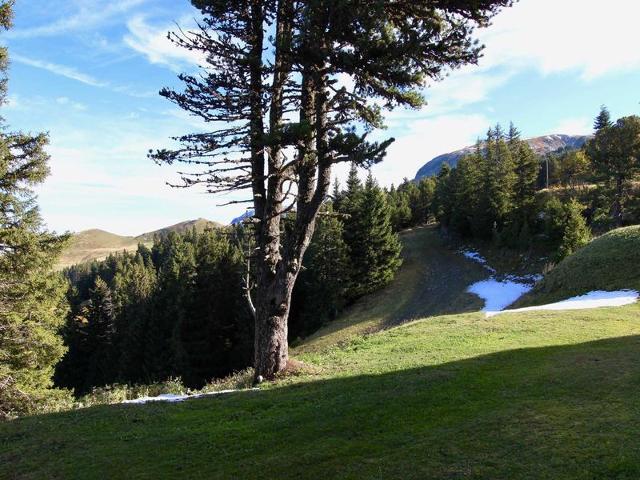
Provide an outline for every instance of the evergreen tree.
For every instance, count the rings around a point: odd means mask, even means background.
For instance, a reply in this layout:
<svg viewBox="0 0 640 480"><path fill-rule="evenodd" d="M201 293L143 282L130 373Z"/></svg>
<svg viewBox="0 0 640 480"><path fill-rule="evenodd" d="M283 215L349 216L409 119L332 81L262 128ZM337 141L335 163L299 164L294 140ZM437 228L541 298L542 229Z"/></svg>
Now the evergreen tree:
<svg viewBox="0 0 640 480"><path fill-rule="evenodd" d="M582 214L582 207L574 198L565 206L565 212L564 231L561 243L558 249L557 259L560 260L570 255L589 242L591 238L591 233Z"/></svg>
<svg viewBox="0 0 640 480"><path fill-rule="evenodd" d="M594 122L594 131L599 132L613 125L610 114L606 106L602 105L599 113Z"/></svg>
<svg viewBox="0 0 640 480"><path fill-rule="evenodd" d="M347 189L343 192L340 210L340 213L344 215L344 224L345 228L344 235L345 241L349 246L354 245L358 241L356 237L363 192L363 188L362 183L358 175L357 165L352 162L346 183Z"/></svg>
<svg viewBox="0 0 640 480"><path fill-rule="evenodd" d="M400 255L401 247L398 237L393 233L389 210L384 193L374 180L370 173L357 206L358 213L355 221L350 224L353 231L348 238L347 244L349 248L351 263L351 296L356 298L374 291L384 286L390 282L401 263Z"/></svg>
<svg viewBox="0 0 640 480"><path fill-rule="evenodd" d="M605 187L611 200L611 218L617 226L622 226L624 219L625 207L631 182L640 170L640 116L630 116L619 119L614 125L604 127L597 131L593 139L587 142L586 150L596 170L605 181Z"/></svg>
<svg viewBox="0 0 640 480"><path fill-rule="evenodd" d="M157 284L156 272L151 259L151 252L147 247L140 245L136 254L130 261L124 262L123 266L116 274L114 278L114 295L118 312L116 349L119 363L119 379L128 382L141 382L144 378L144 369L145 333L150 321L152 300Z"/></svg>
<svg viewBox="0 0 640 480"><path fill-rule="evenodd" d="M195 257L195 277L185 314L176 318L175 373L180 376L188 387L200 387L206 382L246 367L251 361L253 350L253 327L249 313L245 306L242 290L243 261L241 253L223 233L211 231L200 235L196 244Z"/></svg>
<svg viewBox="0 0 640 480"><path fill-rule="evenodd" d="M512 154L514 159L515 177L513 201L513 210L511 226L512 241L516 241L522 248L530 244L532 229L535 220L535 201L536 195L538 174L540 169L540 163L538 158L526 142L518 140L511 143L512 147Z"/></svg>
<svg viewBox="0 0 640 480"><path fill-rule="evenodd" d="M391 220L394 231L399 231L412 225L413 213L411 209L408 196L405 191L394 189L387 195Z"/></svg>
<svg viewBox="0 0 640 480"><path fill-rule="evenodd" d="M158 285L145 335L144 370L147 379L155 381L166 379L177 374L176 364L176 358L181 355L177 328L188 314L188 306L196 274L195 237L195 230L181 235L172 232L153 247L158 263Z"/></svg>
<svg viewBox="0 0 640 480"><path fill-rule="evenodd" d="M479 232L481 237L489 238L497 232L504 228L514 207L513 198L516 179L513 157L501 128L498 124L493 130L489 130L486 142L486 152L483 176L485 181L480 200L480 211L482 222L482 228Z"/></svg>
<svg viewBox="0 0 640 480"><path fill-rule="evenodd" d="M418 212L416 216L420 219L420 223L429 221L432 210L435 197L435 189L436 185L435 178L431 177L427 177L420 180L419 186L418 186L420 194L420 200L418 206Z"/></svg>
<svg viewBox="0 0 640 480"><path fill-rule="evenodd" d="M513 122L510 122L510 126L507 135L507 141L509 146L512 150L512 154L515 154L516 150L519 148L521 140L521 134L519 130L518 130Z"/></svg>
<svg viewBox="0 0 640 480"><path fill-rule="evenodd" d="M294 291L292 306L290 338L304 337L316 331L326 322L334 319L346 304L348 287L350 279L350 262L347 246L344 241L344 228L342 223L332 210L331 206L327 206L319 220L315 234L306 257L303 271Z"/></svg>
<svg viewBox="0 0 640 480"><path fill-rule="evenodd" d="M256 321L255 379L272 379L288 362L287 326L292 292L314 231L316 217L328 195L333 165L350 160L367 167L382 160L393 138L380 143L368 141L368 133L383 126L381 107L407 106L417 108L425 104L421 91L430 80L437 80L448 70L477 62L483 48L471 37L475 27L485 27L501 7L512 5L512 0L458 0L454 2L390 2L353 0L298 2L291 0L239 2L191 0L204 16L196 33L169 35L180 46L201 53L206 62L200 75L180 75L187 87L181 92L165 88L160 94L190 113L201 117L217 130L181 136L179 148L154 152L151 157L160 162L197 164L204 169L184 174L184 186L203 184L213 193L232 190L251 190L248 196L254 204L256 254L254 259L256 289L247 299ZM344 76L352 80L355 89L335 88L335 79ZM284 222L295 223L286 229Z"/></svg>
<svg viewBox="0 0 640 480"><path fill-rule="evenodd" d="M49 173L47 165L49 158L45 151L48 139L43 133L35 136L18 132L11 132L3 124L0 130L0 418L45 408L64 393L51 389L54 366L64 354L64 347L58 332L64 321L66 306L64 300L65 284L59 275L51 272L67 237L45 232L32 188L43 182ZM0 92L0 104L6 102L8 56L7 47L0 47ZM0 3L0 26L6 29L11 27L12 1Z"/></svg>
<svg viewBox="0 0 640 480"><path fill-rule="evenodd" d="M481 191L483 185L483 181L481 177L481 171L483 159L480 155L476 154L463 157L451 174L451 227L459 234L466 237L472 235L473 229L477 221L474 216L478 213Z"/></svg>
<svg viewBox="0 0 640 480"><path fill-rule="evenodd" d="M340 188L340 184L337 178L336 178L333 185L333 189L331 197L331 200L333 204L335 210L340 210L341 206L342 196L342 192Z"/></svg>
<svg viewBox="0 0 640 480"><path fill-rule="evenodd" d="M436 178L435 196L433 206L433 213L436 219L442 226L447 227L449 226L453 201L451 187L451 168L447 163L443 163L439 172Z"/></svg>
<svg viewBox="0 0 640 480"><path fill-rule="evenodd" d="M84 390L88 390L93 386L103 386L114 382L117 374L116 361L117 357L115 351L114 344L116 333L116 314L111 291L105 281L97 276L94 287L90 293L90 298L82 312L86 325L88 360L86 381Z"/></svg>

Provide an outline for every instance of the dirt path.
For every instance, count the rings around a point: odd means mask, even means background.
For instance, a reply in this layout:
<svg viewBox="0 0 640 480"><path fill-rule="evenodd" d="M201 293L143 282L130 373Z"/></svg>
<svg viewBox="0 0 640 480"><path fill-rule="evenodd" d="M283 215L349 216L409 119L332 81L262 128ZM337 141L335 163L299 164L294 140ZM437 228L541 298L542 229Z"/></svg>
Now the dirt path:
<svg viewBox="0 0 640 480"><path fill-rule="evenodd" d="M338 344L347 342L355 336L370 333L416 319L439 315L479 311L484 303L476 296L466 292L467 287L473 283L487 277L487 272L479 264L469 261L455 251L446 247L439 235L436 227L431 226L413 229L402 233L401 237L403 244L403 264L394 281L386 288L360 300L350 308L338 319L320 330L297 347L296 351L316 351Z"/></svg>

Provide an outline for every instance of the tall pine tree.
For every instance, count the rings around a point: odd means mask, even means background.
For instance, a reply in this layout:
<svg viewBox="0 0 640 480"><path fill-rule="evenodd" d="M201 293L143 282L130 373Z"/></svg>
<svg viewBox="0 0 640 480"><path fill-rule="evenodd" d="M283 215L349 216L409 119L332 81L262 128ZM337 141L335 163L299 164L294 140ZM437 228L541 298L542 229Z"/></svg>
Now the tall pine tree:
<svg viewBox="0 0 640 480"><path fill-rule="evenodd" d="M351 293L353 297L358 297L372 292L384 286L390 282L401 263L400 255L401 247L399 240L392 228L389 209L384 192L377 184L370 172L365 185L358 198L355 210L356 212L349 224L349 228L353 229L349 234L347 244L350 250L351 266Z"/></svg>
<svg viewBox="0 0 640 480"><path fill-rule="evenodd" d="M64 321L66 306L64 299L65 285L61 277L51 271L66 239L44 230L32 187L45 181L49 173L48 164L49 156L44 151L49 139L43 134L34 136L18 132L10 132L5 124L0 129L0 418L44 408L53 397L62 395L50 389L54 366L64 354L64 348L58 332ZM0 82L0 103L6 103L8 56L7 47L0 47L0 74L4 77ZM0 26L6 29L11 28L12 2L0 3Z"/></svg>
<svg viewBox="0 0 640 480"><path fill-rule="evenodd" d="M288 362L287 331L292 292L314 231L315 221L329 191L333 165L352 160L365 167L381 161L393 139L370 143L368 133L384 125L381 109L399 106L419 107L426 103L421 92L430 81L440 79L446 71L477 62L482 48L472 36L475 27L485 27L501 7L512 5L512 0L464 0L433 2L383 2L378 0L248 1L191 0L203 15L197 32L170 36L183 48L202 53L207 62L200 75L181 75L185 91L165 89L160 93L185 110L204 119L215 131L181 135L179 148L154 152L153 158L160 162L198 164L203 170L184 175L184 186L203 185L212 193L247 189L247 200L254 204L255 259L255 290L247 299L256 321L255 380L272 379ZM337 87L336 78L348 78L353 87Z"/></svg>
<svg viewBox="0 0 640 480"><path fill-rule="evenodd" d="M605 181L606 193L610 200L611 205L610 210L611 217L616 226L621 226L624 221L625 209L631 182L640 171L640 116L628 116L620 119L614 124L600 128L586 146L586 150L596 170ZM601 119L595 122L600 123ZM602 111L598 118L602 116Z"/></svg>

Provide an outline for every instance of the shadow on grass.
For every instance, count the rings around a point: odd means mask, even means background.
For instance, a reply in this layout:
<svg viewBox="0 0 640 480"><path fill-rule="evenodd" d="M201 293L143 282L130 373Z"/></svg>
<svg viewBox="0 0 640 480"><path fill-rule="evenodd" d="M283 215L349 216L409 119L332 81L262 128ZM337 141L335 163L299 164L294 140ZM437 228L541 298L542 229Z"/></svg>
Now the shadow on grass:
<svg viewBox="0 0 640 480"><path fill-rule="evenodd" d="M530 479L535 478L640 479L640 401L640 336L632 336L565 346L513 350L440 365L387 373L296 383L259 392L236 393L224 397L195 400L179 404L123 405L28 418L0 426L0 478L314 478L445 478Z"/></svg>

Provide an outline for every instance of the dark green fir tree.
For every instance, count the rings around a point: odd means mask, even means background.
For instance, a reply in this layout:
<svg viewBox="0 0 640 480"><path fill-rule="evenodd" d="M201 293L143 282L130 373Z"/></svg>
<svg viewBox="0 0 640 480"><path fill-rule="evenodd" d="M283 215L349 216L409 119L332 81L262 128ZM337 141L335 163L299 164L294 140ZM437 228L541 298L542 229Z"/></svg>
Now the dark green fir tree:
<svg viewBox="0 0 640 480"><path fill-rule="evenodd" d="M48 140L46 134L32 135L11 131L4 123L0 131L0 418L54 407L56 400L64 396L63 392L51 389L53 370L65 351L62 340L58 333L63 324L67 307L64 298L66 286L61 276L52 271L65 241L66 236L58 236L45 230L32 188L45 180L49 173L48 163L49 157L45 151ZM0 47L0 103L6 103L8 56L7 47ZM6 29L11 28L12 2L3 1L0 5L0 26Z"/></svg>

